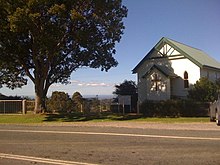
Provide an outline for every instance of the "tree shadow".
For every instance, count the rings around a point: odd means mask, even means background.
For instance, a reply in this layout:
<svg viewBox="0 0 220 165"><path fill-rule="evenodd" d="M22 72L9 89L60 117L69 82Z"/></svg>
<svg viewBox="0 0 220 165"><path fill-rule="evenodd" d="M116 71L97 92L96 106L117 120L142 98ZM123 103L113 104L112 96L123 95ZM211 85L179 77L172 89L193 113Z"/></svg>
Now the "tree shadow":
<svg viewBox="0 0 220 165"><path fill-rule="evenodd" d="M141 118L143 118L143 116L142 115L132 114L124 114L126 115L119 114L115 114L107 112L103 113L91 113L87 114L77 113L66 113L48 114L46 116L44 122L78 122L95 121L120 121L133 120Z"/></svg>

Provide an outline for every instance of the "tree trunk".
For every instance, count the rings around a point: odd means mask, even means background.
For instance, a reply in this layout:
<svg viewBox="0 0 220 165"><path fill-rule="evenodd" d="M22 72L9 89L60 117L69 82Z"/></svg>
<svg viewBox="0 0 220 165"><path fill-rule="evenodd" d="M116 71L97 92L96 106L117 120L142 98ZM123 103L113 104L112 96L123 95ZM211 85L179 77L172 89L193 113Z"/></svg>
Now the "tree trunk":
<svg viewBox="0 0 220 165"><path fill-rule="evenodd" d="M46 110L46 96L42 95L44 94L39 93L35 93L35 107L34 112L35 114L40 113L44 113Z"/></svg>
<svg viewBox="0 0 220 165"><path fill-rule="evenodd" d="M41 113L43 108L41 107L43 107L42 102L43 104L42 99L40 95L36 93L35 98L35 107L34 112L35 114L40 113Z"/></svg>
<svg viewBox="0 0 220 165"><path fill-rule="evenodd" d="M38 81L36 81L35 84L35 107L34 112L35 114L40 113L44 113L46 109L46 103L45 105L46 101L45 103L46 97L46 93L47 93L44 88L44 84L43 82L45 81L40 80Z"/></svg>

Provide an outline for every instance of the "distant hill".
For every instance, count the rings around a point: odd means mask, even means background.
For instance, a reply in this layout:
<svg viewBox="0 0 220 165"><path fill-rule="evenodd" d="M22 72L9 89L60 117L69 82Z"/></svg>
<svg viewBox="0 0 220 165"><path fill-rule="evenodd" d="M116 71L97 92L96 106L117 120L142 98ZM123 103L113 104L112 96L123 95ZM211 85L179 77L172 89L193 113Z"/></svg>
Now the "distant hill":
<svg viewBox="0 0 220 165"><path fill-rule="evenodd" d="M0 100L4 100L7 99L7 96L4 95L0 93Z"/></svg>
<svg viewBox="0 0 220 165"><path fill-rule="evenodd" d="M114 98L114 95L83 95L84 98L98 98L100 100L106 99L110 99Z"/></svg>
<svg viewBox="0 0 220 165"><path fill-rule="evenodd" d="M1 92L0 94L0 100L19 100L23 99L19 96L9 96L3 95Z"/></svg>

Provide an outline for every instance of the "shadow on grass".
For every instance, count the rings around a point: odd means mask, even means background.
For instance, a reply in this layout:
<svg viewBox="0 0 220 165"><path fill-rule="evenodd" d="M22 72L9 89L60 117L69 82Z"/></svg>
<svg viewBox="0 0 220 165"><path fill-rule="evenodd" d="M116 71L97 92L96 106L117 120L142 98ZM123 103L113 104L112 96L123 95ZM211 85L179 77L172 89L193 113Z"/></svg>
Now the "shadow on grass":
<svg viewBox="0 0 220 165"><path fill-rule="evenodd" d="M144 117L141 115L131 114L127 114L123 116L124 115L119 114L107 113L92 113L88 114L76 113L60 113L56 114L47 114L44 121L47 122L59 121L62 122L77 122L94 121L120 121L133 120L138 119Z"/></svg>

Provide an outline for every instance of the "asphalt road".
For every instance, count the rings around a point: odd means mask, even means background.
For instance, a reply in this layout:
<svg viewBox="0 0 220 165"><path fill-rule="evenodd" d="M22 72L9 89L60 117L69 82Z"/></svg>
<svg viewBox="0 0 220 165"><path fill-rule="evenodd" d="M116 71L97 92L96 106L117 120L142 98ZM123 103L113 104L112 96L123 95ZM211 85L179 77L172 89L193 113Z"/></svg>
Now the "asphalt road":
<svg viewBox="0 0 220 165"><path fill-rule="evenodd" d="M85 165L90 164L129 165L127 164L136 165L144 164L151 165L174 165L178 164L185 165L211 165L220 164L220 130L171 130L167 129L131 128L101 127L93 126L94 127L84 126L41 126L9 125L0 125L0 164L5 165L14 164L19 165L42 164L83 164Z"/></svg>

